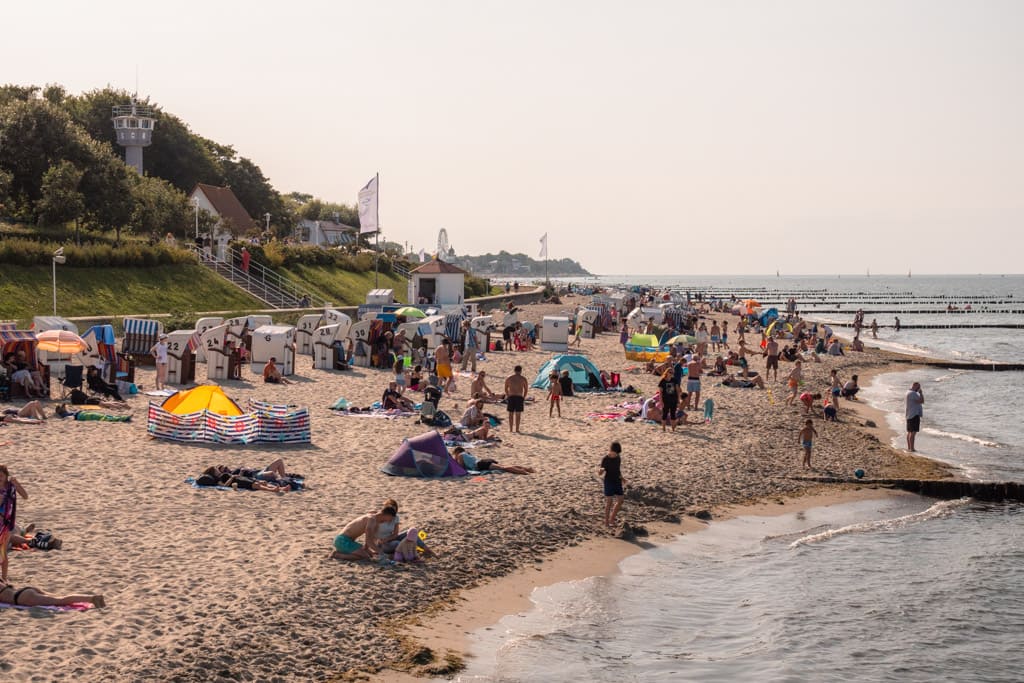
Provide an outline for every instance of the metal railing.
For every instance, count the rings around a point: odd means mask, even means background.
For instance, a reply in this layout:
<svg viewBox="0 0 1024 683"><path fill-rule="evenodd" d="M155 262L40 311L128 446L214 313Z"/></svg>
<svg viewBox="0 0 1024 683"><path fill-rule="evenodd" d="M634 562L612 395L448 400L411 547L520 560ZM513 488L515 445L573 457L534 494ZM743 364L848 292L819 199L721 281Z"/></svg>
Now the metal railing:
<svg viewBox="0 0 1024 683"><path fill-rule="evenodd" d="M218 259L211 253L192 245L191 249L200 263L209 267L219 273L226 279L275 308L323 308L328 302L322 298L311 295L293 282L259 263L250 260L247 270L243 270L234 264L242 261L241 252L232 248L225 249L225 260ZM308 298L308 304L302 305L304 296Z"/></svg>

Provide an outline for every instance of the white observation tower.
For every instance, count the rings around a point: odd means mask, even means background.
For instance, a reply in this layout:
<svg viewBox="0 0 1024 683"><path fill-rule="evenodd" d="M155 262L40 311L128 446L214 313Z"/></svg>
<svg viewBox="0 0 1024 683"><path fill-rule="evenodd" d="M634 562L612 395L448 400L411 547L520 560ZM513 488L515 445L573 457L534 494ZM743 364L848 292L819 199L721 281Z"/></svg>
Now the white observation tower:
<svg viewBox="0 0 1024 683"><path fill-rule="evenodd" d="M112 118L117 136L117 143L126 148L125 159L126 164L133 167L139 175L143 175L143 152L142 148L151 144L155 120L152 108L138 105L133 97L130 105L121 105L112 107Z"/></svg>

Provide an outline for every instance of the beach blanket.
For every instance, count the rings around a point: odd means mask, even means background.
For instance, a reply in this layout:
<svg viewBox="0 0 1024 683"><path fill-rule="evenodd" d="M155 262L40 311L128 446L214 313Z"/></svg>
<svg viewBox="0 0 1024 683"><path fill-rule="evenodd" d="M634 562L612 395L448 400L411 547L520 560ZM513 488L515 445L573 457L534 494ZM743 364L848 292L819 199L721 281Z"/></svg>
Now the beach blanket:
<svg viewBox="0 0 1024 683"><path fill-rule="evenodd" d="M465 449L494 447L500 445L501 441L497 439L478 440L468 441L464 440L464 438L457 435L444 435L444 441L446 446L450 448L456 446L461 446Z"/></svg>
<svg viewBox="0 0 1024 683"><path fill-rule="evenodd" d="M145 395L157 397L169 397L177 392L175 390L167 389L162 389L160 390L152 390L144 392Z"/></svg>
<svg viewBox="0 0 1024 683"><path fill-rule="evenodd" d="M394 419L408 417L417 417L418 413L400 410L401 409L392 409L386 410L381 408L377 408L366 411L361 410L356 412L349 410L332 410L331 414L338 416L358 417L365 418Z"/></svg>
<svg viewBox="0 0 1024 683"><path fill-rule="evenodd" d="M31 610L39 610L59 612L78 611L83 612L93 608L93 605L89 603L73 603L69 605L59 606L34 606L16 605L9 603L0 602L0 609Z"/></svg>
<svg viewBox="0 0 1024 683"><path fill-rule="evenodd" d="M584 417L589 420L612 421L623 421L628 417L630 417L630 411L619 409L609 409L604 411L598 411L587 413Z"/></svg>

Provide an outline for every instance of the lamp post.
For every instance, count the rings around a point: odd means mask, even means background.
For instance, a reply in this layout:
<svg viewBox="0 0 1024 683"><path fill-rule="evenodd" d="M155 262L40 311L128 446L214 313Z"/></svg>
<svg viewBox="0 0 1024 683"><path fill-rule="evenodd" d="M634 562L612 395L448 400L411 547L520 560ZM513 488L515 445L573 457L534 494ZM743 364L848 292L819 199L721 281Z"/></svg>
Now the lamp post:
<svg viewBox="0 0 1024 683"><path fill-rule="evenodd" d="M53 315L57 316L57 298L56 275L56 264L63 264L66 262L66 258L63 254L63 247L60 247L53 253L52 258L53 288Z"/></svg>
<svg viewBox="0 0 1024 683"><path fill-rule="evenodd" d="M270 229L270 222L271 214L268 212L264 214L264 215L266 222L266 232L269 233Z"/></svg>
<svg viewBox="0 0 1024 683"><path fill-rule="evenodd" d="M199 237L199 202L198 197L193 197L192 201L193 201L195 212L195 237L197 241Z"/></svg>

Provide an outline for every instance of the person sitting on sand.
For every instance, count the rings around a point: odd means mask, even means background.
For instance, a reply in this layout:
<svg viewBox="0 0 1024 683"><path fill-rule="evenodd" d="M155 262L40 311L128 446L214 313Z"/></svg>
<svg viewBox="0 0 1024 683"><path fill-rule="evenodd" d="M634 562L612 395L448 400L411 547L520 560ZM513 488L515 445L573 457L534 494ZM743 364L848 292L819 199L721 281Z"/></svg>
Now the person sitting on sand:
<svg viewBox="0 0 1024 683"><path fill-rule="evenodd" d="M36 396L41 397L45 395L45 389L38 371L34 371L29 367L23 350L16 353L9 353L4 359L4 365L11 384L20 384L23 388L26 396L31 397Z"/></svg>
<svg viewBox="0 0 1024 683"><path fill-rule="evenodd" d="M330 555L331 559L340 559L353 561L373 559L377 555L381 544L376 532L380 524L391 522L397 514L397 510L389 505L385 505L379 512L365 514L347 523L341 533L335 537L333 545L334 549ZM365 545L359 544L358 539L365 536Z"/></svg>
<svg viewBox="0 0 1024 683"><path fill-rule="evenodd" d="M471 428L476 428L485 422L485 418L483 415L480 404L476 398L467 401L467 407L462 416L460 422L464 427Z"/></svg>
<svg viewBox="0 0 1024 683"><path fill-rule="evenodd" d="M87 372L86 380L89 388L93 393L122 402L124 401L116 386L106 382L102 378L97 367L90 367Z"/></svg>
<svg viewBox="0 0 1024 683"><path fill-rule="evenodd" d="M473 381L470 388L470 394L475 397L479 394L485 401L497 401L501 399L486 385L486 371L480 370L477 376Z"/></svg>
<svg viewBox="0 0 1024 683"><path fill-rule="evenodd" d="M422 389L423 379L422 365L417 364L413 368L409 375L408 380L409 389L412 390L417 391Z"/></svg>
<svg viewBox="0 0 1024 683"><path fill-rule="evenodd" d="M853 351L858 352L863 352L864 348L863 343L859 337L860 336L855 336L851 343L851 347Z"/></svg>
<svg viewBox="0 0 1024 683"><path fill-rule="evenodd" d="M452 450L452 456L458 464L468 470L483 472L484 471L493 471L504 472L521 475L534 474L535 470L529 467L514 465L502 465L498 461L491 459L478 459L459 445Z"/></svg>
<svg viewBox="0 0 1024 683"><path fill-rule="evenodd" d="M292 384L293 382L282 375L282 374L276 365L276 357L271 357L264 367L263 372L263 378L265 383L285 384Z"/></svg>
<svg viewBox="0 0 1024 683"><path fill-rule="evenodd" d="M19 589L5 581L0 583L0 602L18 606L32 607L49 606L65 606L77 603L89 603L98 608L102 608L106 606L103 595L95 594L88 595L82 594L75 594L63 596L54 596L33 587L24 587Z"/></svg>
<svg viewBox="0 0 1024 683"><path fill-rule="evenodd" d="M842 398L849 400L858 400L855 395L859 392L858 375L852 375L850 380L846 382L842 389L841 394Z"/></svg>
<svg viewBox="0 0 1024 683"><path fill-rule="evenodd" d="M844 356L845 354L842 348L841 341L837 338L833 337L828 347L828 355L833 356Z"/></svg>
<svg viewBox="0 0 1024 683"><path fill-rule="evenodd" d="M716 376L723 376L727 374L727 370L725 361L721 355L718 355L715 360L713 369L708 372L709 375Z"/></svg>
<svg viewBox="0 0 1024 683"><path fill-rule="evenodd" d="M398 386L395 381L391 381L382 395L381 402L382 407L386 410L396 410L414 411L414 405L412 401L401 394L398 390Z"/></svg>
<svg viewBox="0 0 1024 683"><path fill-rule="evenodd" d="M395 516L391 522L385 522L378 525L377 535L380 542L380 553L384 555L391 555L395 553L403 540L408 538L410 531L419 531L415 529L406 529L400 530L400 520L398 512L399 508L397 501L388 498L381 507L393 507L396 511ZM417 532L415 538L415 546L421 551L424 558L434 557L435 553L426 544Z"/></svg>

